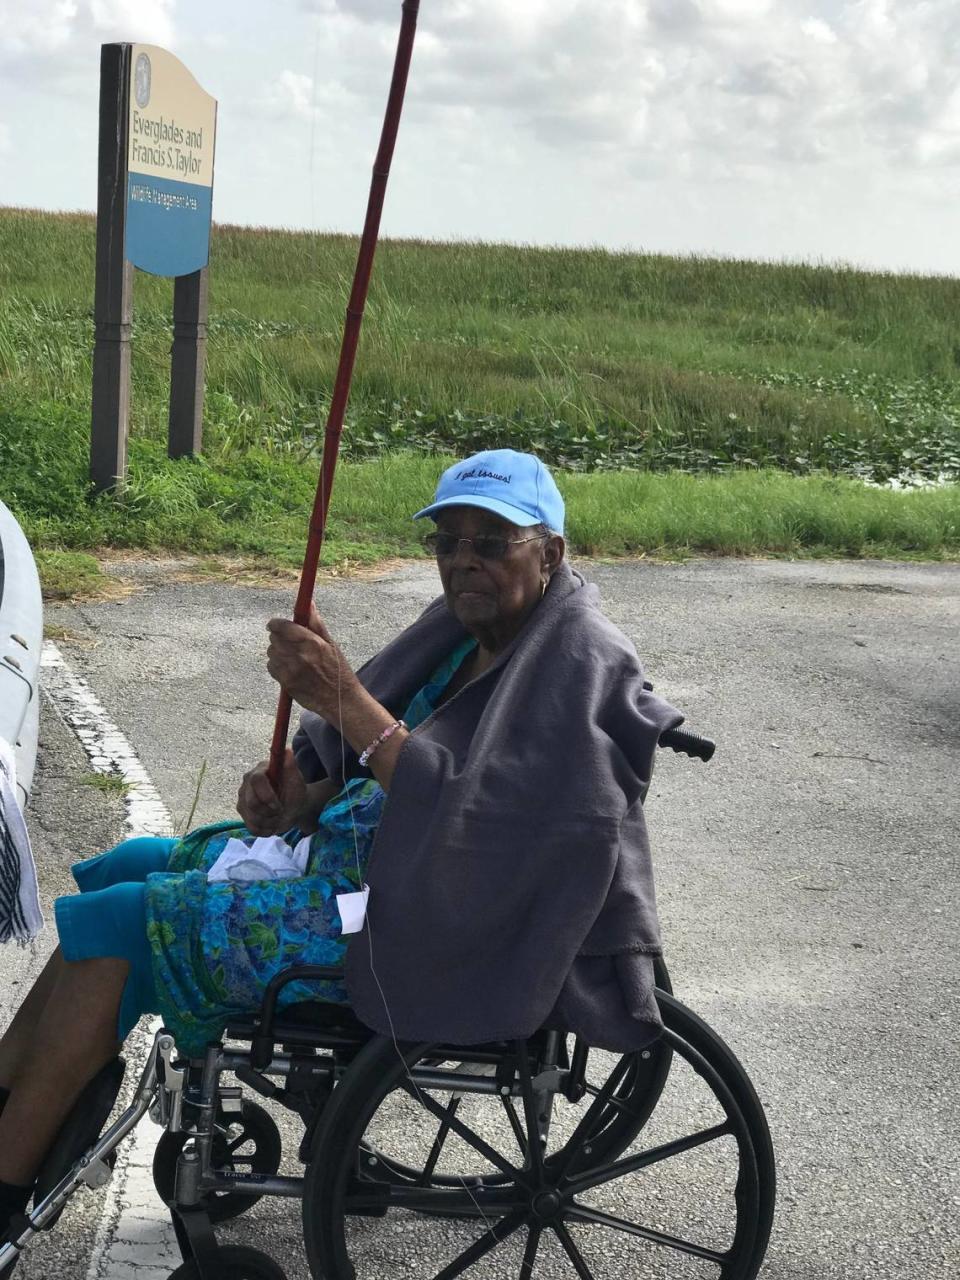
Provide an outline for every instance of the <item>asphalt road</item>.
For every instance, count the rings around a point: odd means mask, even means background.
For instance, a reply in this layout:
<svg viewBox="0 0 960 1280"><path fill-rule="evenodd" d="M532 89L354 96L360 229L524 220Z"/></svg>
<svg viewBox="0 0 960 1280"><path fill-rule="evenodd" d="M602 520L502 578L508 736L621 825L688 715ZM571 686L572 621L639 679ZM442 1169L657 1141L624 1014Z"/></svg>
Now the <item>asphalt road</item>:
<svg viewBox="0 0 960 1280"><path fill-rule="evenodd" d="M727 560L671 565L642 562L589 566L610 615L634 640L657 687L720 745L711 765L661 757L648 806L668 960L676 992L732 1044L763 1098L778 1154L781 1195L765 1273L780 1280L858 1280L862 1277L944 1280L960 1272L960 1130L955 1088L960 1075L956 876L960 737L960 566ZM69 630L60 647L134 745L175 819L186 821L204 761L207 767L193 825L229 814L242 769L266 753L276 697L263 662L265 618L291 609L292 589L175 581L175 565L120 565L114 568L133 588L120 602L49 608L46 622ZM47 898L63 890L68 861L107 844L120 828L119 805L86 786L78 746L47 711L43 719L39 777L31 822ZM359 662L408 621L436 593L433 568L410 565L377 580L322 585L319 606L351 659ZM229 1238L263 1244L264 1232L292 1278L304 1274L297 1205L274 1201L259 1204L229 1232ZM97 1197L88 1192L42 1247L56 1253L58 1275L82 1277ZM42 946L29 955L0 953L7 1008L41 958ZM38 1257L24 1263L24 1277L55 1273ZM609 1275L632 1274L621 1259Z"/></svg>

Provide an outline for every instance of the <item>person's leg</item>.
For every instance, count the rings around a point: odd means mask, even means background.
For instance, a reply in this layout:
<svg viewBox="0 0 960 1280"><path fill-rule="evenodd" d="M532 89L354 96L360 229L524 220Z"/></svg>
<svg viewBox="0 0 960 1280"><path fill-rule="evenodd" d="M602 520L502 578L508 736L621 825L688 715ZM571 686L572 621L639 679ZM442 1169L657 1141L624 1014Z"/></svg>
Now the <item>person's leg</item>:
<svg viewBox="0 0 960 1280"><path fill-rule="evenodd" d="M118 1052L117 1025L120 1002L129 969L127 960L110 957L63 963L31 1037L30 1046L12 1082L11 1094L0 1117L0 1184L29 1187L64 1120L86 1083Z"/></svg>
<svg viewBox="0 0 960 1280"><path fill-rule="evenodd" d="M29 1047L37 1023L56 982L64 963L61 950L57 947L0 1039L0 1106L8 1094L24 1053Z"/></svg>
<svg viewBox="0 0 960 1280"><path fill-rule="evenodd" d="M172 849L177 842L171 838L142 836L127 839L108 851L74 864L71 870L81 892L95 892L120 883L143 883L150 874L166 870Z"/></svg>
<svg viewBox="0 0 960 1280"><path fill-rule="evenodd" d="M0 1116L0 1235L6 1228L2 1209L23 1195L81 1091L117 1052L121 1041L144 1012L157 1007L148 940L144 883L123 882L102 889L56 899L54 906L63 957L46 976L51 986L42 1010L30 1026L26 1012L18 1028L19 1056L10 1076L10 1094ZM37 998L28 1012L35 1012L41 1001Z"/></svg>
<svg viewBox="0 0 960 1280"><path fill-rule="evenodd" d="M165 870L175 841L169 838L144 836L127 839L106 852L76 864L73 869L74 877L82 893L96 892L121 883L143 883L149 874ZM0 1112L4 1106L14 1078L25 1053L31 1044L35 1028L64 963L61 950L57 948L29 992L0 1040Z"/></svg>

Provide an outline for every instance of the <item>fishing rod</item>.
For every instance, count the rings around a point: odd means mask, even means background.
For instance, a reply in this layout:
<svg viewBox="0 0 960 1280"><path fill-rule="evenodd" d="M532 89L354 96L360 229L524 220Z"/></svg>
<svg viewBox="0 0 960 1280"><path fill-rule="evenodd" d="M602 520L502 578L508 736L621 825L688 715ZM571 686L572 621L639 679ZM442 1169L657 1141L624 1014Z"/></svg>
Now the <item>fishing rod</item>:
<svg viewBox="0 0 960 1280"><path fill-rule="evenodd" d="M364 310L377 242L389 171L399 126L416 29L419 0L403 0L401 22L391 82L378 149L374 161L366 214L345 321L338 366L325 430L321 469L309 525L307 546L292 620L303 627L308 624L348 398ZM280 690L267 776L275 790L279 790L292 704L290 694Z"/></svg>

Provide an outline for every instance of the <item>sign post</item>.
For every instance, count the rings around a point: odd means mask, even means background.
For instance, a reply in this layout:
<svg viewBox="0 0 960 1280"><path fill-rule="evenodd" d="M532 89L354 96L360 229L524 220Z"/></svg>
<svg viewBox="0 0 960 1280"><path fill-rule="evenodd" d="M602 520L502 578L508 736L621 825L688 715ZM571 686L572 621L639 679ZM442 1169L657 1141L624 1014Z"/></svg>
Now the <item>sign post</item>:
<svg viewBox="0 0 960 1280"><path fill-rule="evenodd" d="M102 47L100 119L100 174L97 225L96 335L91 446L91 478L97 491L122 485L126 470L126 444L129 414L131 295L132 267L174 279L174 337L172 349L168 453L172 458L198 453L202 445L202 417L208 289L207 285L217 104L176 57L155 45L117 44Z"/></svg>
<svg viewBox="0 0 960 1280"><path fill-rule="evenodd" d="M103 45L101 52L100 108L94 317L95 331L93 370L90 475L96 492L114 487L125 478L130 391L130 335L132 316L132 269L124 254L126 209L127 106L129 82L129 45Z"/></svg>
<svg viewBox="0 0 960 1280"><path fill-rule="evenodd" d="M188 275L180 275L175 279L173 306L173 343L171 353L171 382L168 429L168 453L171 458L196 455L202 451L202 421L208 300L208 270L206 266Z"/></svg>

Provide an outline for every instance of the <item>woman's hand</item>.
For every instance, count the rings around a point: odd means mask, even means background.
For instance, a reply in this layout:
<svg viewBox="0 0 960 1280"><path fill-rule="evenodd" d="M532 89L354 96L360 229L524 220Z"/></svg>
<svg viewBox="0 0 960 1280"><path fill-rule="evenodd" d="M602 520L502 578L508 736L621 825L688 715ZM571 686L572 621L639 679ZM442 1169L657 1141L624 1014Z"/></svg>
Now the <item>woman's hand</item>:
<svg viewBox="0 0 960 1280"><path fill-rule="evenodd" d="M308 626L304 627L284 619L274 618L267 625L270 636L267 667L270 674L299 705L318 714L340 733L358 755L386 729L395 723L395 716L367 692L333 640L316 608L312 605ZM399 752L408 735L406 729L398 729L378 747L371 759L371 772L385 790L389 790Z"/></svg>
<svg viewBox="0 0 960 1280"><path fill-rule="evenodd" d="M308 627L303 627L287 619L273 618L266 624L270 635L267 665L268 672L299 705L318 714L339 729L342 709L363 692L357 677L329 633L315 606L311 605Z"/></svg>
<svg viewBox="0 0 960 1280"><path fill-rule="evenodd" d="M308 796L307 787L297 765L291 748L287 747L285 752L279 794L275 791L267 776L269 761L262 761L243 776L237 799L237 809L247 829L256 837L283 833L304 820Z"/></svg>

